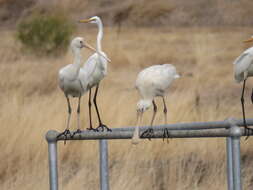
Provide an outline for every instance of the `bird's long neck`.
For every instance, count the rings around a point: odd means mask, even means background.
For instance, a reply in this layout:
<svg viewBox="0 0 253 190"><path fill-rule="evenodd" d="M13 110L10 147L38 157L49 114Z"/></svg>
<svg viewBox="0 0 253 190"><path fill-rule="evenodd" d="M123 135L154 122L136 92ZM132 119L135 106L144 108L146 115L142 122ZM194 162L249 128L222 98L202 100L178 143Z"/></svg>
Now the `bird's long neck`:
<svg viewBox="0 0 253 190"><path fill-rule="evenodd" d="M98 25L98 29L97 42L97 51L100 52L102 51L102 47L101 43L103 36L103 25L101 20L98 20L97 25Z"/></svg>
<svg viewBox="0 0 253 190"><path fill-rule="evenodd" d="M76 48L72 50L74 55L74 61L73 65L75 66L76 70L76 74L77 76L79 72L81 67L81 62L82 58L81 53L81 49L77 48Z"/></svg>

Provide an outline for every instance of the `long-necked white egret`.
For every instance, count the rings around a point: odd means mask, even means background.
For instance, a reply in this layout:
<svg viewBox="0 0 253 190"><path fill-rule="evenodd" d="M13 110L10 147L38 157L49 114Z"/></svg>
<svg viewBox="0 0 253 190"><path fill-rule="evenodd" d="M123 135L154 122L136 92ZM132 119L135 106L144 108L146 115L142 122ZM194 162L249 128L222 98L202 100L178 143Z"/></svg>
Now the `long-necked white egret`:
<svg viewBox="0 0 253 190"><path fill-rule="evenodd" d="M93 23L97 24L98 28L97 40L97 44L96 46L97 52L90 56L86 62L83 67L84 70L86 70L89 76L88 78L89 98L88 107L89 105L89 112L90 126L89 130L95 130L92 126L91 111L91 105L92 107L91 100L91 92L93 87L96 87L93 99L97 115L99 121L99 125L97 129L97 131L100 127L103 131L106 127L107 131L111 131L107 126L102 123L99 112L96 100L98 92L100 81L106 76L107 72L107 62L111 62L107 55L102 51L102 47L101 43L103 36L103 25L101 19L97 16L95 16L88 19L84 19L79 21L81 23Z"/></svg>
<svg viewBox="0 0 253 190"><path fill-rule="evenodd" d="M177 73L176 68L171 64L164 64L162 65L156 65L146 68L139 73L137 77L136 83L136 87L140 94L142 98L137 104L137 126L136 126L132 140L132 144L136 144L140 141L139 134L139 129L138 124L144 112L153 104L153 113L150 126L152 127L145 132L140 136L145 137L151 137L153 134L153 130L152 128L155 117L157 111L157 107L154 98L157 97L161 97L163 101L164 109L163 108L165 123L167 123L167 109L165 101L165 96L167 93L170 85L173 80L180 77Z"/></svg>
<svg viewBox="0 0 253 190"><path fill-rule="evenodd" d="M77 117L77 129L76 133L80 133L81 132L80 127L80 103L81 97L87 90L87 73L81 66L81 58L82 60L81 53L81 49L84 47L92 50L93 51L97 51L92 47L86 43L82 37L76 37L71 41L71 45L70 46L74 56L74 63L66 66L60 69L58 75L59 81L59 85L65 96L67 100L68 109L68 113L67 126L64 132L59 135L59 136L64 135L66 138L67 134L70 134L69 128L71 113L72 111L70 102L69 97L70 96L78 98Z"/></svg>
<svg viewBox="0 0 253 190"><path fill-rule="evenodd" d="M240 83L241 82L243 81L243 85L242 89L241 98L242 111L243 115L244 127L245 127L247 131L252 130L251 128L248 128L245 117L244 97L244 94L246 82L247 78L253 76L253 47L251 47L244 51L234 62L234 75L236 82ZM252 42L253 40L253 35L250 39L243 41L246 42ZM251 100L253 104L253 89L252 91Z"/></svg>

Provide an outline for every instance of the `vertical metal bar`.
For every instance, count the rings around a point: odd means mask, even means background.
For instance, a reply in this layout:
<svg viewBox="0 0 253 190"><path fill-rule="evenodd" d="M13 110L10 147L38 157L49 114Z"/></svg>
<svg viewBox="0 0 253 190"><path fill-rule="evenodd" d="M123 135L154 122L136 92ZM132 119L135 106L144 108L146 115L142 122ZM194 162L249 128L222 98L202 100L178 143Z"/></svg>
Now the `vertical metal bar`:
<svg viewBox="0 0 253 190"><path fill-rule="evenodd" d="M232 146L233 162L233 171L234 189L236 190L240 190L242 189L241 180L241 175L240 158L240 137L236 136L233 136L232 139Z"/></svg>
<svg viewBox="0 0 253 190"><path fill-rule="evenodd" d="M232 141L231 137L227 137L226 139L226 143L227 157L227 189L230 190L234 190L233 179L233 163L232 146Z"/></svg>
<svg viewBox="0 0 253 190"><path fill-rule="evenodd" d="M99 140L99 144L100 160L100 190L109 190L109 180L108 163L108 145L107 140Z"/></svg>
<svg viewBox="0 0 253 190"><path fill-rule="evenodd" d="M48 145L49 162L49 173L50 179L49 177L50 185L50 190L58 190L58 177L57 160L57 142L55 141L51 142L49 142Z"/></svg>
<svg viewBox="0 0 253 190"><path fill-rule="evenodd" d="M229 118L228 120L230 124L230 131L232 150L232 154L233 178L233 184L234 190L241 190L242 188L241 179L241 175L240 158L240 137L242 136L242 132L240 128L240 127L237 126L235 121L233 118Z"/></svg>

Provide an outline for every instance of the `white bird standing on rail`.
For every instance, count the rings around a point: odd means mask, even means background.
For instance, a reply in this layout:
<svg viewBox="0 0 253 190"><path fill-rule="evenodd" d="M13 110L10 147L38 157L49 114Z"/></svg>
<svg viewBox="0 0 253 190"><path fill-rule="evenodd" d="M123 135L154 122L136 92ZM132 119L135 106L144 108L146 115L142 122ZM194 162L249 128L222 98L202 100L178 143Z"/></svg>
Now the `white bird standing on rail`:
<svg viewBox="0 0 253 190"><path fill-rule="evenodd" d="M253 47L251 47L244 51L234 62L234 75L236 82L240 83L241 82L243 81L243 86L242 90L241 99L242 110L243 116L244 126L246 130L249 133L250 130L253 130L253 129L249 128L247 125L245 117L244 97L245 86L247 78L253 76ZM243 41L246 42L252 42L253 40L253 35L250 39ZM253 104L253 91L252 89L251 100Z"/></svg>
<svg viewBox="0 0 253 190"><path fill-rule="evenodd" d="M90 128L87 129L89 130L93 130L98 131L101 127L102 131L107 128L107 131L112 131L107 126L102 123L99 112L96 100L100 82L107 74L107 63L112 61L107 57L107 56L102 50L101 43L103 36L103 25L101 19L97 16L95 16L88 19L84 19L79 21L81 23L93 23L97 24L98 28L97 43L97 47L96 45L97 52L90 56L86 62L83 67L84 70L86 70L89 76L88 77L89 100L88 104L89 108L89 112ZM99 121L99 125L95 130L92 126L91 109L92 104L91 101L91 92L93 87L96 87L95 92L93 99L97 115Z"/></svg>
<svg viewBox="0 0 253 190"><path fill-rule="evenodd" d="M151 121L151 128L144 132L141 136L144 137L152 137L153 133L153 129L152 128L155 117L157 110L157 106L156 106L154 98L157 97L162 97L164 108L163 113L164 111L164 115L165 123L167 123L167 109L164 96L165 96L172 81L175 79L180 77L177 73L176 68L171 64L165 64L161 65L156 65L146 68L139 73L137 77L136 83L136 87L140 94L142 98L137 104L137 124L138 124L143 114L153 103L153 115ZM138 125L137 125L134 132L133 139L132 137L132 142L133 144L137 144L140 140L139 135L139 129Z"/></svg>
<svg viewBox="0 0 253 190"><path fill-rule="evenodd" d="M77 117L77 131L74 133L79 133L81 132L80 127L80 103L81 97L87 90L87 75L86 71L82 68L81 67L81 49L84 47L92 50L93 51L97 51L92 47L86 43L82 37L77 37L72 40L70 47L74 55L74 63L66 66L60 69L58 76L59 78L59 85L65 96L67 100L68 108L68 113L67 126L64 132L59 135L58 136L58 137L63 135L63 136L67 137L67 134L70 134L69 126L70 122L71 112L72 112L70 103L69 96L76 97L78 98Z"/></svg>

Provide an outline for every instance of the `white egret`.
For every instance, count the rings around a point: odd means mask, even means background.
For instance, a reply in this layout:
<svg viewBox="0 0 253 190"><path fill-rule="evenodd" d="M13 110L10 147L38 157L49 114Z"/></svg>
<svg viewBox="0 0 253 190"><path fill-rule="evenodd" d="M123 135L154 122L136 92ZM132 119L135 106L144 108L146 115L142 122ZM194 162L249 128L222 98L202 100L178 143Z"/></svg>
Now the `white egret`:
<svg viewBox="0 0 253 190"><path fill-rule="evenodd" d="M252 130L251 128L248 128L245 117L244 97L245 86L247 78L253 76L253 47L251 47L244 51L234 62L234 75L236 82L240 83L241 82L243 81L243 84L241 98L242 111L243 115L244 127L245 127L247 131ZM243 41L246 42L252 42L253 40L253 35L250 39ZM252 93L251 98L252 104L253 102L253 90Z"/></svg>
<svg viewBox="0 0 253 190"><path fill-rule="evenodd" d="M87 129L89 130L98 130L100 127L103 131L106 127L107 131L111 131L107 126L102 123L99 112L96 100L100 82L107 74L107 63L112 61L107 57L107 55L102 51L102 47L101 43L103 36L103 25L101 19L97 16L95 16L88 19L84 19L79 21L81 23L93 23L97 24L98 27L97 44L96 46L97 52L90 56L86 62L83 67L83 69L87 71L88 75L88 79L89 97L89 103L88 101L89 110L90 128ZM92 104L91 101L91 92L93 87L96 87L95 92L93 99L97 115L99 121L99 125L97 129L92 128L91 109Z"/></svg>
<svg viewBox="0 0 253 190"><path fill-rule="evenodd" d="M151 121L151 128L144 132L141 136L144 137L152 137L153 133L153 129L152 128L155 117L157 111L157 107L154 98L157 97L161 97L163 101L164 109L163 108L165 123L167 123L167 109L165 101L165 98L164 98L168 91L168 89L170 85L173 80L180 77L177 73L176 68L171 64L165 64L161 65L156 65L146 68L139 73L137 77L136 83L136 87L140 94L142 98L137 104L137 124L145 111L153 104L153 113ZM132 141L133 144L137 144L140 140L139 135L139 129L138 124L135 129Z"/></svg>
<svg viewBox="0 0 253 190"><path fill-rule="evenodd" d="M74 55L74 63L66 66L60 69L58 74L59 80L59 85L65 96L67 100L68 109L68 113L67 126L64 132L59 135L58 136L64 135L66 139L68 133L69 135L70 133L69 128L71 113L72 112L69 97L70 96L78 98L77 117L77 131L74 133L79 133L81 132L80 127L80 103L81 97L87 90L87 72L82 68L81 67L81 49L84 47L92 50L93 51L97 51L92 47L86 43L82 37L76 37L71 41L71 45L70 46L72 51Z"/></svg>

